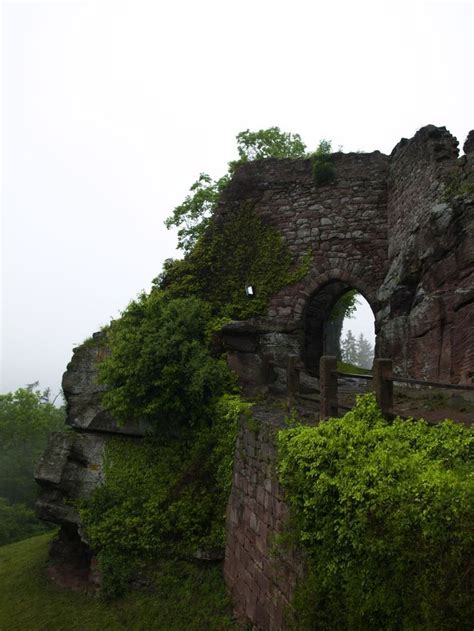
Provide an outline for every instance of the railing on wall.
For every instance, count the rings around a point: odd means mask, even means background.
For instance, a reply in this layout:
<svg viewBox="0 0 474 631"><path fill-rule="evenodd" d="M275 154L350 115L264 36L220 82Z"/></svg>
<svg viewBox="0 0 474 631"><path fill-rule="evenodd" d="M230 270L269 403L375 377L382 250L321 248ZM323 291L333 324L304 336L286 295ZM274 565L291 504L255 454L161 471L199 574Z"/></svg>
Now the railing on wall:
<svg viewBox="0 0 474 631"><path fill-rule="evenodd" d="M365 375L341 373L337 371L337 358L332 356L322 356L320 362L320 420L338 415L340 408L348 409L338 403L338 377L347 377L366 380L371 379L378 404L385 415L393 415L393 383L400 383L445 389L474 391L474 385L460 384L452 384L404 378L393 375L392 360L380 358L374 360L372 375Z"/></svg>

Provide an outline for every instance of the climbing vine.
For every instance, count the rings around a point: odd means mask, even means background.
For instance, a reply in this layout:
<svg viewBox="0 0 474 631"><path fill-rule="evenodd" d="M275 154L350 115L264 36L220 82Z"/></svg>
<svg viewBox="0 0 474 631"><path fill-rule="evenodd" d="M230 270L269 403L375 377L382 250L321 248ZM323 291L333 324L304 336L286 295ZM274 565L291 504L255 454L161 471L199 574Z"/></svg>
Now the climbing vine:
<svg viewBox="0 0 474 631"><path fill-rule="evenodd" d="M217 403L212 425L195 430L192 441L184 441L177 437L151 436L139 442L135 439L117 438L107 444L105 458L105 481L88 500L83 500L80 506L81 518L92 546L98 552L103 578L103 594L110 598L122 595L130 578L140 565L158 558L190 558L201 555L221 553L224 546L224 527L226 503L230 492L233 455L239 416L250 413L250 406L235 395L223 395Z"/></svg>
<svg viewBox="0 0 474 631"><path fill-rule="evenodd" d="M373 630L386 629L468 629L473 617L472 583L474 540L474 471L472 459L474 432L448 421L434 427L422 421L396 419L392 424L384 420L372 394L360 398L355 408L341 419L330 419L316 427L298 426L279 432L279 478L285 490L291 512L290 540L303 551L306 564L306 578L300 582L294 602L293 623L298 630L335 629Z"/></svg>
<svg viewBox="0 0 474 631"><path fill-rule="evenodd" d="M172 297L195 295L208 302L216 314L235 319L243 319L264 314L270 297L285 286L296 282L308 274L313 254L309 249L300 265L295 265L289 249L277 230L262 220L251 206L240 208L234 214L212 219L205 233L187 257L168 263L163 275L156 279L155 284ZM244 288L251 284L255 289L255 297L248 299Z"/></svg>

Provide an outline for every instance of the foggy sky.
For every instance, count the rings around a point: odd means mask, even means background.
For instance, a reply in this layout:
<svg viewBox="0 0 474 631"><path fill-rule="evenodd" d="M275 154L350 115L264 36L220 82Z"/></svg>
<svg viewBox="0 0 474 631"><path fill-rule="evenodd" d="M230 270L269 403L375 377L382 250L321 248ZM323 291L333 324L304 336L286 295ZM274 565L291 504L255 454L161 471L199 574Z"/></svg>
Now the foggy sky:
<svg viewBox="0 0 474 631"><path fill-rule="evenodd" d="M275 126L300 134L311 150L324 138L332 140L334 149L390 152L401 137L411 137L423 124L445 125L462 143L473 124L472 7L470 2L377 1L339 2L243 0L238 3L206 0L165 2L119 1L64 2L2 2L2 284L1 389L3 393L37 380L57 391L72 348L119 313L142 290L148 290L164 259L175 255L175 235L162 224L202 170L217 178L225 173L228 161L236 158L235 135L242 130Z"/></svg>

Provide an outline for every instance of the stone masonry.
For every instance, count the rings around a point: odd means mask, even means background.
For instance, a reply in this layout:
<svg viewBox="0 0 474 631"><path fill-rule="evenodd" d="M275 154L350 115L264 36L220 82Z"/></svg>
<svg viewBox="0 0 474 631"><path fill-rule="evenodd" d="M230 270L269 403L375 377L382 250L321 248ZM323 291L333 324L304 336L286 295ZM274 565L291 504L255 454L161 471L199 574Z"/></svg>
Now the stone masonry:
<svg viewBox="0 0 474 631"><path fill-rule="evenodd" d="M286 392L288 365L297 366L302 382L318 386L319 360L325 349L325 326L333 305L350 289L357 289L368 301L375 315L376 355L393 359L395 374L436 381L473 383L474 371L474 132L470 132L464 147L465 156L458 157L457 141L446 129L430 125L419 130L411 140L402 139L389 156L379 153L334 153L335 181L319 187L314 182L310 160L267 160L240 165L216 213L221 220L250 206L278 231L293 255L295 268L310 254L312 263L304 279L274 294L264 317L225 325L221 334L229 362L245 391ZM281 408L254 407L254 421L243 419L236 448L232 489L227 510L227 543L224 573L238 617L262 631L285 629L285 613L302 566L297 559L277 555L274 543L288 512L275 473L275 434L284 421ZM76 350L62 381L67 403L67 423L72 431L54 435L37 467L36 478L41 488L38 510L40 518L61 524L61 536L51 552L52 558L79 558L86 569L91 567L91 554L73 501L92 493L103 478L103 452L108 439L121 433L139 440L146 430L142 425L119 427L101 407L96 364L105 351L102 334L97 334Z"/></svg>

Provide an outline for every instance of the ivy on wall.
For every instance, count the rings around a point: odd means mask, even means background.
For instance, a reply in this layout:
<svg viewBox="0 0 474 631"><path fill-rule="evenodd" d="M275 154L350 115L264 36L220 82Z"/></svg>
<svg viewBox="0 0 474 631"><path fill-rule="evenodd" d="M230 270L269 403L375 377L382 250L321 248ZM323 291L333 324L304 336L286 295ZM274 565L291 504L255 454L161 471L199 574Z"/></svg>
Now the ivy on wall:
<svg viewBox="0 0 474 631"><path fill-rule="evenodd" d="M142 565L159 558L191 558L197 554L223 552L226 503L230 492L235 439L240 414L250 414L250 405L241 401L237 395L223 395L216 404L214 421L211 427L202 427L194 432L192 441L184 441L176 437L151 436L140 442L133 439L117 438L107 444L105 458L105 483L98 487L90 498L82 501L80 507L81 519L92 547L96 550L103 575L102 594L109 598L121 596L134 572Z"/></svg>
<svg viewBox="0 0 474 631"><path fill-rule="evenodd" d="M162 275L155 280L155 285L166 291L167 295L174 297L196 295L210 304L216 314L234 319L243 319L264 314L271 296L285 286L296 282L308 274L313 252L308 251L301 265L295 266L289 249L277 230L262 220L250 204L233 213L214 217L209 224L206 232L186 258L168 263ZM249 299L245 293L246 285L252 285L255 289L255 298Z"/></svg>
<svg viewBox="0 0 474 631"><path fill-rule="evenodd" d="M359 398L356 407L342 418L328 420L316 427L298 426L279 432L279 477L290 505L291 519L287 540L302 549L306 563L306 577L299 585L294 602L292 624L300 631L322 629L386 630L407 629L469 629L474 617L472 585L474 542L474 471L472 457L474 432L450 421L432 427L423 421L397 419L391 423L384 420L372 394Z"/></svg>

